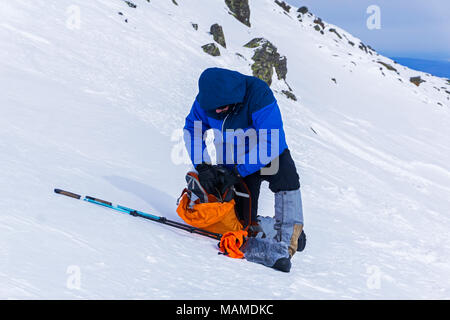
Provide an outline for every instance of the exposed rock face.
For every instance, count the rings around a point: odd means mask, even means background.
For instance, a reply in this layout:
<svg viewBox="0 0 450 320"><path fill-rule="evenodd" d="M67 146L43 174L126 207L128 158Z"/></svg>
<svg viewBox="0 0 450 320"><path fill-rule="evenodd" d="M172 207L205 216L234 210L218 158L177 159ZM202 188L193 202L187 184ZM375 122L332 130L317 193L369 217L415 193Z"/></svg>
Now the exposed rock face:
<svg viewBox="0 0 450 320"><path fill-rule="evenodd" d="M250 8L248 2L248 0L225 0L225 2L228 7L233 15L236 19L249 27L251 26L250 23Z"/></svg>
<svg viewBox="0 0 450 320"><path fill-rule="evenodd" d="M419 76L415 77L411 77L410 79L410 82L414 83L416 86L420 86L421 83L426 82L425 80L421 79L421 77Z"/></svg>
<svg viewBox="0 0 450 320"><path fill-rule="evenodd" d="M314 21L315 24L314 29L322 34L324 34L325 25L321 19L322 18L316 18Z"/></svg>
<svg viewBox="0 0 450 320"><path fill-rule="evenodd" d="M287 73L287 58L284 56L283 56L279 58L277 62L274 66L279 80L283 79L284 80L286 79Z"/></svg>
<svg viewBox="0 0 450 320"><path fill-rule="evenodd" d="M130 1L124 0L125 3L131 8L137 8L137 7L134 3Z"/></svg>
<svg viewBox="0 0 450 320"><path fill-rule="evenodd" d="M220 25L216 23L210 27L210 32L213 36L214 40L215 41L221 45L222 47L226 48L225 35L224 37L223 29Z"/></svg>
<svg viewBox="0 0 450 320"><path fill-rule="evenodd" d="M212 56L220 56L220 51L218 47L213 43L210 43L203 46L202 47L203 51L206 53L210 54Z"/></svg>
<svg viewBox="0 0 450 320"><path fill-rule="evenodd" d="M252 65L253 75L263 80L270 86L272 82L273 70L275 68L279 79L285 79L287 71L287 61L286 57L281 57L276 48L271 42L263 38L255 38L243 46L250 48L256 48L252 59L255 63Z"/></svg>
<svg viewBox="0 0 450 320"><path fill-rule="evenodd" d="M294 101L297 101L297 97L290 91L286 90L282 90L282 93L288 98Z"/></svg>
<svg viewBox="0 0 450 320"><path fill-rule="evenodd" d="M297 99L293 93L291 88L286 83L287 70L287 57L279 55L277 48L269 41L263 38L255 38L243 46L245 47L255 49L252 59L254 62L252 66L253 75L264 81L270 86L272 83L272 79L274 71L275 70L278 79L285 82L289 90L282 90L282 93L292 100L296 101Z"/></svg>
<svg viewBox="0 0 450 320"><path fill-rule="evenodd" d="M264 41L268 41L263 38L255 38L251 40L251 41L244 45L244 47L251 48L256 48L261 45Z"/></svg>
<svg viewBox="0 0 450 320"><path fill-rule="evenodd" d="M395 69L392 65L385 63L381 61L378 61L379 64L383 65L387 69L391 71L393 71L398 73L397 69Z"/></svg>
<svg viewBox="0 0 450 320"><path fill-rule="evenodd" d="M283 8L283 10L289 13L289 12L291 8L291 6L290 6L283 1L281 1L275 0L275 3L281 7Z"/></svg>
<svg viewBox="0 0 450 320"><path fill-rule="evenodd" d="M309 12L308 8L305 6L303 6L301 7L296 11L302 14L305 14Z"/></svg>
<svg viewBox="0 0 450 320"><path fill-rule="evenodd" d="M198 24L194 23L191 23L193 28L197 31L198 29Z"/></svg>
<svg viewBox="0 0 450 320"><path fill-rule="evenodd" d="M364 43L360 42L359 48L369 54L373 55L372 51L370 47L370 46L365 45Z"/></svg>
<svg viewBox="0 0 450 320"><path fill-rule="evenodd" d="M329 32L332 32L336 34L339 38L339 39L343 39L341 35L335 30L337 29L331 28L330 27Z"/></svg>
<svg viewBox="0 0 450 320"><path fill-rule="evenodd" d="M325 29L325 25L321 18L318 18L314 20L314 23L320 25L322 29Z"/></svg>

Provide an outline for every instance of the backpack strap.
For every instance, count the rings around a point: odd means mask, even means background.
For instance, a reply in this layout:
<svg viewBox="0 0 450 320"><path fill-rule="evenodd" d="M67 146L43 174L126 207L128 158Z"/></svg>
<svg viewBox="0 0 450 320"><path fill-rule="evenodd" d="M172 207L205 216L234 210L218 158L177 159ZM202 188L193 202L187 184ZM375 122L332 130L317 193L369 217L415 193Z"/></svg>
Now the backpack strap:
<svg viewBox="0 0 450 320"><path fill-rule="evenodd" d="M193 171L189 171L186 175L187 189L191 192L195 194L200 200L200 202L205 203L209 203L208 194L206 191L200 183L197 173Z"/></svg>

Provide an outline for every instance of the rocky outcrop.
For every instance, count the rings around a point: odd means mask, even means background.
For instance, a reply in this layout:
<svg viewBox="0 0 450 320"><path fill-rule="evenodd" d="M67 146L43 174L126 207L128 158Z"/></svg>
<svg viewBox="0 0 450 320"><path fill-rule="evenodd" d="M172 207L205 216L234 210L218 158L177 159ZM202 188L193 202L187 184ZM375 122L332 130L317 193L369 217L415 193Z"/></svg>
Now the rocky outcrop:
<svg viewBox="0 0 450 320"><path fill-rule="evenodd" d="M321 18L316 18L314 21L315 25L314 28L315 30L321 32L319 33L324 34L325 25L323 21L322 22Z"/></svg>
<svg viewBox="0 0 450 320"><path fill-rule="evenodd" d="M287 63L285 57L282 58L278 52L276 47L269 41L263 38L255 38L243 46L249 48L255 48L254 54L252 58L254 62L252 66L253 75L263 80L270 86L272 82L273 70L275 69L277 73L279 79L284 79L285 76L281 72L285 67ZM278 70L280 73L278 75Z"/></svg>
<svg viewBox="0 0 450 320"><path fill-rule="evenodd" d="M287 59L285 56L281 56L283 57L280 57L274 67L276 71L278 79L281 80L281 79L286 80L287 72Z"/></svg>
<svg viewBox="0 0 450 320"><path fill-rule="evenodd" d="M282 90L282 93L288 98L294 101L297 101L297 97L290 91L286 90Z"/></svg>
<svg viewBox="0 0 450 320"><path fill-rule="evenodd" d="M125 3L131 8L137 8L137 7L134 3L130 1L124 0Z"/></svg>
<svg viewBox="0 0 450 320"><path fill-rule="evenodd" d="M421 77L419 76L415 77L411 77L410 79L410 83L411 82L417 86L420 86L421 83L426 82L425 80L421 79Z"/></svg>
<svg viewBox="0 0 450 320"><path fill-rule="evenodd" d="M232 15L239 21L249 27L251 26L250 21L250 8L248 2L248 0L225 0L225 2L229 9Z"/></svg>
<svg viewBox="0 0 450 320"><path fill-rule="evenodd" d="M393 71L398 73L397 69L396 69L391 65L381 61L377 61L378 63L382 65L387 69L390 71Z"/></svg>
<svg viewBox="0 0 450 320"><path fill-rule="evenodd" d="M197 32L198 28L198 24L194 23L191 23L192 26Z"/></svg>
<svg viewBox="0 0 450 320"><path fill-rule="evenodd" d="M208 54L212 56L221 56L219 48L214 43L210 43L203 46L202 47L203 51Z"/></svg>
<svg viewBox="0 0 450 320"><path fill-rule="evenodd" d="M366 45L364 43L360 42L359 48L367 53L368 53L368 49Z"/></svg>
<svg viewBox="0 0 450 320"><path fill-rule="evenodd" d="M337 29L331 28L330 27L329 32L335 33L339 38L339 39L343 39L341 35L335 30Z"/></svg>
<svg viewBox="0 0 450 320"><path fill-rule="evenodd" d="M305 14L309 12L309 9L305 6L303 6L301 7L296 11L302 14Z"/></svg>
<svg viewBox="0 0 450 320"><path fill-rule="evenodd" d="M286 11L288 14L291 8L291 6L290 6L283 1L275 0L275 3L281 7L285 11Z"/></svg>
<svg viewBox="0 0 450 320"><path fill-rule="evenodd" d="M304 7L300 7L297 11L299 14L298 13L297 18L301 23L303 20L303 15L307 14L309 10L308 9L307 7L303 6Z"/></svg>
<svg viewBox="0 0 450 320"><path fill-rule="evenodd" d="M289 98L295 101L297 100L291 89L286 82L287 70L287 58L279 54L277 49L269 40L262 38L254 38L243 46L245 47L255 49L252 59L254 62L251 67L254 76L266 82L270 86L272 82L273 75L275 70L278 80L283 80L288 88L288 90L282 90L282 93L286 95Z"/></svg>
<svg viewBox="0 0 450 320"><path fill-rule="evenodd" d="M323 31L324 28L325 30L325 25L321 18L319 18L319 17L315 19L314 22L316 24L320 25Z"/></svg>
<svg viewBox="0 0 450 320"><path fill-rule="evenodd" d="M226 48L226 44L225 37L224 35L222 25L221 27L218 23L214 24L210 27L210 34L212 34L215 41L221 45L222 47Z"/></svg>

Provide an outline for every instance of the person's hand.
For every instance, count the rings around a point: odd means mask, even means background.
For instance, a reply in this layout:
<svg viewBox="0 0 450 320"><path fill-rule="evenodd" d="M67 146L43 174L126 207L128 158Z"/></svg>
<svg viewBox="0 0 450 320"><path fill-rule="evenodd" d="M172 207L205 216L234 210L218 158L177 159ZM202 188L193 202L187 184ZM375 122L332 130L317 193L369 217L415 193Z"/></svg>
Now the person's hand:
<svg viewBox="0 0 450 320"><path fill-rule="evenodd" d="M198 173L199 181L201 185L205 190L207 193L212 194L216 194L217 192L217 188L220 181L219 180L218 171L216 167L212 165L205 163L203 163L196 166L196 169Z"/></svg>

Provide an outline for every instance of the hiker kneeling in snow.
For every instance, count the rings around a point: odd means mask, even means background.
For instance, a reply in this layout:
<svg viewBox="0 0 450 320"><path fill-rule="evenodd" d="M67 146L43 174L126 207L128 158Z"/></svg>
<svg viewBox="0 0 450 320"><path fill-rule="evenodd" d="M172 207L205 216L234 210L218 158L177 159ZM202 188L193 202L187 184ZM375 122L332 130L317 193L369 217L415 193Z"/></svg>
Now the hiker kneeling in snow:
<svg viewBox="0 0 450 320"><path fill-rule="evenodd" d="M228 187L235 184L238 190L237 183L243 179L245 188L237 191L249 194L251 199L241 198L236 199L236 209L250 236L242 247L242 251L248 261L259 263L282 271L289 272L291 265L290 259L298 249L299 243L303 248L305 239L303 231L303 217L299 178L286 143L281 114L275 98L269 86L263 81L255 77L244 75L235 71L217 68L209 68L202 73L199 80L199 92L189 114L186 118L185 128L185 142L192 161L197 171L200 182L208 193L214 194L221 177L222 186ZM268 181L270 190L275 193L275 219L272 224L276 234L272 237L265 237L270 231L264 232L257 222L257 206L262 180ZM230 171L222 176L218 171L221 167L212 165L204 141L204 132L213 128L217 162ZM251 215L244 214L251 211Z"/></svg>

